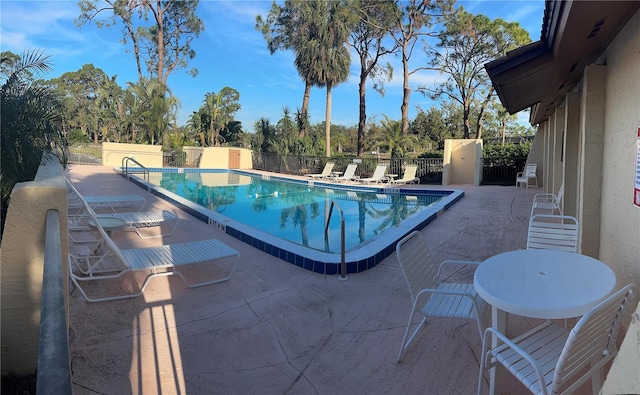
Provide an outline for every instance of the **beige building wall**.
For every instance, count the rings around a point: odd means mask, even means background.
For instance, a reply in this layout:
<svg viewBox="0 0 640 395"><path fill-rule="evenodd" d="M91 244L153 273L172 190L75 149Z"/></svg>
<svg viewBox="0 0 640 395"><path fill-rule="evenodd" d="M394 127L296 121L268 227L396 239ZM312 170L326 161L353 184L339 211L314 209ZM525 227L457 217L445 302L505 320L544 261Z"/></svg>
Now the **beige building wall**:
<svg viewBox="0 0 640 395"><path fill-rule="evenodd" d="M445 144L443 158L443 178L442 185L459 184L467 184L480 185L482 174L482 139L446 139Z"/></svg>
<svg viewBox="0 0 640 395"><path fill-rule="evenodd" d="M119 143L103 142L102 145L102 166L109 166L118 167L122 166L122 160L126 157L131 157L146 167L151 168L163 168L163 159L162 146L158 145L127 144ZM130 163L131 166L136 166L135 163Z"/></svg>
<svg viewBox="0 0 640 395"><path fill-rule="evenodd" d="M640 32L640 12L635 14L596 62L586 67L583 79L573 92L568 93L562 107L556 108L556 114L540 125L535 144L544 145L545 182L553 182L554 189L546 186L545 191L557 193L557 175L564 174L566 192L564 202L565 213L578 217L581 225L581 253L598 258L610 266L616 274L618 288L628 283L634 283L638 294L640 290L640 207L633 206L633 190L636 167L637 130L640 125ZM638 305L620 350L605 381L601 394L640 393L640 305ZM564 140L548 136L559 131L559 126L565 129ZM558 144L564 146L561 163L556 158ZM562 123L559 122L558 112L562 112Z"/></svg>
<svg viewBox="0 0 640 395"><path fill-rule="evenodd" d="M640 123L640 52L640 12L637 12L608 48L598 62L606 65L607 70L604 106L605 110L603 148L600 239L599 237L599 258L611 266L616 273L619 286L632 282L636 285L636 299L640 293L640 207L633 206L633 188L635 173L637 134ZM602 389L601 394L640 393L640 304L638 304L618 354L613 363Z"/></svg>
<svg viewBox="0 0 640 395"><path fill-rule="evenodd" d="M627 24L614 41L607 49L598 63L606 64L606 82L604 96L604 127L602 165L599 253L599 258L611 265L618 277L619 283L623 284L634 281L640 293L640 207L633 206L633 191L635 170L637 131L640 126L640 11Z"/></svg>
<svg viewBox="0 0 640 395"><path fill-rule="evenodd" d="M565 193L563 201L563 213L566 215L577 216L578 188L578 181L577 177L580 160L579 150L580 144L580 94L576 92L570 92L566 94L565 103L565 133L563 145L564 147L564 175Z"/></svg>
<svg viewBox="0 0 640 395"><path fill-rule="evenodd" d="M199 164L199 168L230 168L230 159L235 152L240 154L238 169L253 169L252 150L242 148L230 147L208 147L203 149Z"/></svg>
<svg viewBox="0 0 640 395"><path fill-rule="evenodd" d="M1 362L2 374L13 373L23 375L36 372L38 359L41 298L43 271L46 221L47 211L51 209L58 210L60 219L61 250L63 267L63 274L68 272L67 190L62 168L58 159L44 159L34 181L16 184L12 192L0 249L1 319ZM64 276L65 302L68 310L68 276Z"/></svg>

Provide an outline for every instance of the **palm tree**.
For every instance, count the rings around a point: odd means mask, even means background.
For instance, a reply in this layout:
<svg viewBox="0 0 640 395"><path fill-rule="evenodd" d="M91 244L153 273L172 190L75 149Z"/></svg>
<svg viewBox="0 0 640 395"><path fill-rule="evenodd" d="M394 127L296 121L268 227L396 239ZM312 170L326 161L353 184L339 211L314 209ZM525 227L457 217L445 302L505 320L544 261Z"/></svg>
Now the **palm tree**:
<svg viewBox="0 0 640 395"><path fill-rule="evenodd" d="M219 133L220 127L218 118L222 94L221 90L217 95L212 92L205 95L204 103L209 120L209 128L208 133L207 144L215 146L220 145L224 142L222 137Z"/></svg>
<svg viewBox="0 0 640 395"><path fill-rule="evenodd" d="M330 134L332 99L331 94L333 86L345 81L349 76L351 58L347 47L347 43L354 14L350 13L348 7L339 0L308 1L308 7L304 8L305 20L313 20L314 28L310 33L307 42L300 44L302 53L309 59L304 65L308 78L314 85L326 88L325 137L326 153L327 158L331 156L330 143Z"/></svg>
<svg viewBox="0 0 640 395"><path fill-rule="evenodd" d="M385 147L391 151L391 158L401 158L406 156L407 152L415 146L419 142L416 136L412 134L403 134L402 129L402 121L395 121L385 116L385 119L381 122L382 128L378 133L377 139L380 143L380 146Z"/></svg>
<svg viewBox="0 0 640 395"><path fill-rule="evenodd" d="M7 72L6 79L0 90L0 104L1 154L0 180L1 198L1 221L3 230L11 192L16 183L33 180L41 161L43 153L54 146L58 146L65 155L64 139L60 131L60 102L52 90L33 80L34 73L51 71L49 57L38 51L27 51L20 57L12 57L3 52L0 61L3 71Z"/></svg>
<svg viewBox="0 0 640 395"><path fill-rule="evenodd" d="M172 96L171 92L166 86L154 79L150 80L144 78L135 84L128 82L129 87L136 99L135 102L136 109L135 114L137 123L144 128L146 135L146 140L152 144L162 143L164 134L167 131L172 127L178 105L177 99Z"/></svg>

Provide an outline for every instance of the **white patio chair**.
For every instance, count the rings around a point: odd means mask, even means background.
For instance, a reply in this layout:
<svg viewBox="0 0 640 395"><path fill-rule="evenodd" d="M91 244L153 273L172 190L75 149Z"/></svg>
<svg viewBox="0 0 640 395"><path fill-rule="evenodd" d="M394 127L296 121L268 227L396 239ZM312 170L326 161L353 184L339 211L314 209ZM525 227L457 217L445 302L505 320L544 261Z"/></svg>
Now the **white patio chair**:
<svg viewBox="0 0 640 395"><path fill-rule="evenodd" d="M551 321L547 321L512 340L493 327L487 328L484 333L478 385L478 395L482 394L485 370L493 368L500 363L534 394L570 394L592 377L593 393L598 393L601 385L603 367L617 355L617 347L616 342L620 326L627 316L634 299L633 286L629 284L610 296L586 313L570 331ZM493 335L503 343L492 349L488 349Z"/></svg>
<svg viewBox="0 0 640 395"><path fill-rule="evenodd" d="M578 253L579 225L578 221L575 217L563 215L557 215L537 214L530 218L527 239L527 249L545 249L560 250Z"/></svg>
<svg viewBox="0 0 640 395"><path fill-rule="evenodd" d="M335 162L327 162L324 167L324 168L321 173L313 174L305 174L305 176L310 177L316 179L321 179L329 177L331 175L334 165L335 167Z"/></svg>
<svg viewBox="0 0 640 395"><path fill-rule="evenodd" d="M480 262L447 260L438 265L431 257L427 246L420 232L414 231L399 242L396 247L396 254L409 288L412 304L412 308L397 359L401 361L404 354L416 335L426 322L429 317L440 317L458 319L475 320L481 338L487 317L488 307L476 293L473 284L466 284L446 282L441 281L441 273L445 265L473 265L475 270ZM413 323L413 319L416 311L424 316L409 338L409 332Z"/></svg>
<svg viewBox="0 0 640 395"><path fill-rule="evenodd" d="M385 175L387 169L387 165L377 165L372 176L367 178L361 178L357 181L367 183L380 183L388 179Z"/></svg>
<svg viewBox="0 0 640 395"><path fill-rule="evenodd" d="M524 183L526 188L530 187L529 182L532 178L535 182L535 187L538 187L536 170L537 172L537 164L527 164L524 171L517 173L516 183L516 187L519 187L520 183Z"/></svg>
<svg viewBox="0 0 640 395"><path fill-rule="evenodd" d="M411 164L406 166L403 176L401 179L390 180L389 182L393 184L411 184L415 183L419 184L420 180L416 175L417 169L417 165Z"/></svg>
<svg viewBox="0 0 640 395"><path fill-rule="evenodd" d="M564 192L564 183L562 183L557 194L549 193L542 193L534 195L534 197L532 205L531 216L533 216L536 210L548 210L550 214L554 214L556 211L560 214L562 214L561 203Z"/></svg>
<svg viewBox="0 0 640 395"><path fill-rule="evenodd" d="M358 164L356 163L349 163L346 168L342 176L335 177L331 178L332 181L343 182L356 180L355 172L357 168Z"/></svg>

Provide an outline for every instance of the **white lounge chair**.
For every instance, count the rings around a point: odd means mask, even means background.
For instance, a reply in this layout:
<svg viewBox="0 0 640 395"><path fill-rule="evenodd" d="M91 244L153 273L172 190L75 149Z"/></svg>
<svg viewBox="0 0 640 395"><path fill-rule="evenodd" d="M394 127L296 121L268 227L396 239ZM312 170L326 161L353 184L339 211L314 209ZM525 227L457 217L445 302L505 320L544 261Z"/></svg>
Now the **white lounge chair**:
<svg viewBox="0 0 640 395"><path fill-rule="evenodd" d="M478 395L482 394L485 370L493 368L500 363L534 394L571 394L590 378L596 376L597 380L591 382L597 387L601 385L604 366L616 356L618 351L616 342L620 326L625 320L634 303L633 286L629 284L610 296L593 308L580 319L573 329L568 330L552 321L548 321L511 340L492 326L484 332L478 384ZM488 349L493 336L497 336L501 343L497 348ZM593 388L593 393L599 393L600 388Z"/></svg>
<svg viewBox="0 0 640 395"><path fill-rule="evenodd" d="M401 179L390 180L390 183L395 184L412 184L414 183L419 184L420 180L416 175L417 171L417 165L411 164L406 166L403 176Z"/></svg>
<svg viewBox="0 0 640 395"><path fill-rule="evenodd" d="M434 317L475 320L481 338L489 310L487 306L477 294L472 283L464 284L448 282L441 282L441 272L445 265L473 265L475 269L481 262L447 260L438 265L431 257L427 246L422 236L418 231L414 231L399 242L396 247L396 254L409 288L412 304L412 308L398 356L399 362L420 329L429 317ZM413 318L416 311L424 316L413 333L408 338L410 329L413 323Z"/></svg>
<svg viewBox="0 0 640 395"><path fill-rule="evenodd" d="M377 165L372 176L367 178L361 178L357 181L367 183L380 183L384 181L389 180L388 179L385 175L387 169L387 165Z"/></svg>
<svg viewBox="0 0 640 395"><path fill-rule="evenodd" d="M353 181L357 179L356 175L355 177L355 172L357 168L358 164L356 163L349 163L342 176L334 177L330 180L340 182Z"/></svg>
<svg viewBox="0 0 640 395"><path fill-rule="evenodd" d="M92 302L115 300L141 296L152 278L160 276L179 275L183 281L188 287L193 288L227 281L232 275L239 258L239 253L219 240L214 239L142 248L136 248L121 250L111 239L102 228L98 227L101 237L100 244L93 254L85 256L77 256L69 253L69 270L71 279L87 301ZM201 265L229 257L232 262L227 274L210 279L203 279L202 273L192 275L202 281L194 282L189 282L182 272L189 267L200 266L203 272L209 273L212 269ZM81 286L90 282L103 283L109 280L117 280L117 287L121 288L119 295L94 297L89 295L88 291ZM133 275L129 281L124 280L127 273L147 272L141 285ZM114 289L114 284L109 289Z"/></svg>
<svg viewBox="0 0 640 395"><path fill-rule="evenodd" d="M556 211L560 214L562 214L561 201L563 196L564 190L564 183L562 183L557 194L549 193L545 193L535 194L532 205L531 216L533 216L536 210L543 210L547 211L551 214L554 214Z"/></svg>
<svg viewBox="0 0 640 395"><path fill-rule="evenodd" d="M529 224L527 240L527 249L546 249L559 250L578 253L579 225L578 221L575 217L562 215L554 215L538 214L531 217Z"/></svg>
<svg viewBox="0 0 640 395"><path fill-rule="evenodd" d="M84 203L86 203L94 210L104 208L109 212L116 213L116 208L130 208L134 207L138 211L142 210L146 203L146 199L138 194L120 195L104 195L84 196L80 194L70 180L65 178L67 186L68 195L67 200L70 219L76 215L81 220L86 218Z"/></svg>
<svg viewBox="0 0 640 395"><path fill-rule="evenodd" d="M125 223L123 230L133 230L142 238L168 237L174 233L179 221L178 215L171 211L167 210L153 210L155 211L134 212L130 212L103 214L97 214L96 217L105 217L122 219ZM151 228L160 226L161 230L159 234L149 234L146 230L144 236L140 229ZM164 231L162 228L166 223L168 230Z"/></svg>
<svg viewBox="0 0 640 395"><path fill-rule="evenodd" d="M110 206L112 212L105 214L96 214L91 206L82 195L81 195L67 179L69 195L72 196L75 213L69 215L69 236L73 242L78 243L96 242L96 238L92 239L74 237L74 231L85 231L95 228L95 222L89 223L94 215L98 218L103 217L118 218L125 222L121 229L129 230L133 230L142 238L148 238L170 236L172 235L177 226L179 218L175 213L168 210L157 210L141 212L136 211L119 213L115 211L114 207ZM148 232L142 233L139 228L150 228L152 227L161 227L160 234L153 235ZM161 228L167 228L170 230L166 231ZM126 197L121 201L126 201ZM131 196L129 195L119 195L122 196Z"/></svg>
<svg viewBox="0 0 640 395"><path fill-rule="evenodd" d="M516 187L519 187L520 183L524 183L526 188L530 187L529 180L535 180L535 187L538 187L537 178L537 164L528 164L523 172L518 172L516 180Z"/></svg>
<svg viewBox="0 0 640 395"><path fill-rule="evenodd" d="M316 179L322 179L331 176L333 168L336 164L333 162L327 162L324 167L324 168L321 173L313 174L305 174L305 176L310 177Z"/></svg>

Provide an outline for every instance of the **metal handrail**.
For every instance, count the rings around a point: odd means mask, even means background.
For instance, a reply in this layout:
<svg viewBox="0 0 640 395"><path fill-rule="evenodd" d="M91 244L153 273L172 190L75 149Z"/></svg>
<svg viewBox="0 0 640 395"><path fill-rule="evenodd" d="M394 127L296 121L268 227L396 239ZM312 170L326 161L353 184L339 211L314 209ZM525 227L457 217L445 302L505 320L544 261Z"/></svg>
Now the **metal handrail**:
<svg viewBox="0 0 640 395"><path fill-rule="evenodd" d="M129 176L129 163L130 161L135 163L136 165L142 169L144 179L149 182L149 170L134 158L126 156L127 157L123 157L122 162L122 170L124 175L128 180Z"/></svg>
<svg viewBox="0 0 640 395"><path fill-rule="evenodd" d="M332 200L329 211L325 227L324 235L325 241L325 250L329 252L329 242L328 231L332 213L335 206L338 211L340 215L341 239L341 273L337 280L344 281L349 280L346 276L345 246L345 224L344 215L342 210L336 202L335 200Z"/></svg>
<svg viewBox="0 0 640 395"><path fill-rule="evenodd" d="M38 360L37 373L36 394L72 394L71 374L65 300L64 277L64 266L62 260L59 211L51 209L47 211L45 240L44 266L42 288Z"/></svg>

